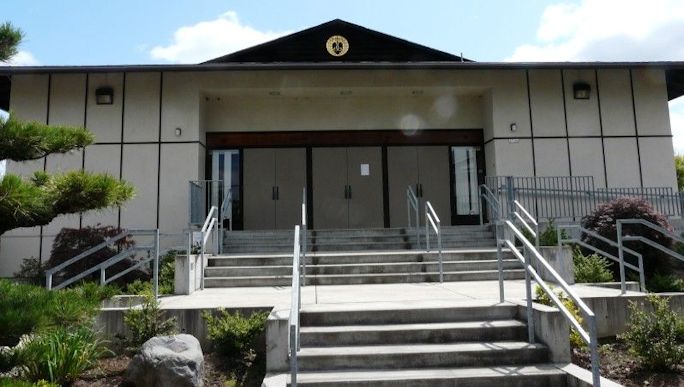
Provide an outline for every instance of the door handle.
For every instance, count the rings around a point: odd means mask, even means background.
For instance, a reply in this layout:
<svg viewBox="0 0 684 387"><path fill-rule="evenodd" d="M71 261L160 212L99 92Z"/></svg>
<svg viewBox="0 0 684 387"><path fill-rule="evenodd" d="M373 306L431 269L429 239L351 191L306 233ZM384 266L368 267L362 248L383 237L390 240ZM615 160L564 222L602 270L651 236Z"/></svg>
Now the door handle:
<svg viewBox="0 0 684 387"><path fill-rule="evenodd" d="M347 186L349 187L348 189L349 193L348 195L348 199L352 199L352 189L351 185Z"/></svg>
<svg viewBox="0 0 684 387"><path fill-rule="evenodd" d="M419 195L422 199L423 195L423 188L422 183L419 183L419 189L420 193Z"/></svg>
<svg viewBox="0 0 684 387"><path fill-rule="evenodd" d="M276 187L274 186L272 186L272 200L276 200Z"/></svg>
<svg viewBox="0 0 684 387"><path fill-rule="evenodd" d="M279 186L276 186L275 189L275 200L279 200Z"/></svg>

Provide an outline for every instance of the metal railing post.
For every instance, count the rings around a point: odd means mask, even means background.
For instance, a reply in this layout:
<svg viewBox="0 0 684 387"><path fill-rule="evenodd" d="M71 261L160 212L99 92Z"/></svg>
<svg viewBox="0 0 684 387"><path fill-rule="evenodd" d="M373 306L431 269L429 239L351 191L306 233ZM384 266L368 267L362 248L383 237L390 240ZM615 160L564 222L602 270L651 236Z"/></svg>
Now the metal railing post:
<svg viewBox="0 0 684 387"><path fill-rule="evenodd" d="M484 200L483 195L484 197L482 186L478 187L478 207L480 226L484 225L482 200L483 201Z"/></svg>
<svg viewBox="0 0 684 387"><path fill-rule="evenodd" d="M500 302L503 303L505 297L504 290L504 277L503 272L502 249L503 239L501 234L502 228L501 223L497 221L495 224L496 241L497 245L497 250L496 257L497 255L498 275Z"/></svg>
<svg viewBox="0 0 684 387"><path fill-rule="evenodd" d="M532 301L531 277L530 272L531 267L530 258L530 254L526 245L523 245L523 255L525 259L525 264L526 268L525 273L525 278L527 313L528 337L529 344L533 344L535 342L534 327L534 321Z"/></svg>
<svg viewBox="0 0 684 387"><path fill-rule="evenodd" d="M593 386L600 387L601 382L600 377L600 366L599 362L600 360L598 351L597 334L596 315L590 315L588 319L589 330L590 338L590 343L591 363Z"/></svg>
<svg viewBox="0 0 684 387"><path fill-rule="evenodd" d="M616 224L618 251L619 267L621 282L621 293L624 294L626 293L625 272L624 259L624 255L622 235L622 224L620 220L616 220Z"/></svg>
<svg viewBox="0 0 684 387"><path fill-rule="evenodd" d="M430 252L430 239L428 218L427 211L426 213L426 221L425 228L426 232L425 236L426 244L426 251L429 252Z"/></svg>
<svg viewBox="0 0 684 387"><path fill-rule="evenodd" d="M204 240L205 235L205 231L200 231L200 240L202 241L200 249L200 276L201 274L200 281L200 290L204 290L204 276L205 254L205 247L203 242Z"/></svg>
<svg viewBox="0 0 684 387"><path fill-rule="evenodd" d="M153 285L155 298L158 298L159 294L159 257L160 253L159 248L160 243L159 236L159 229L157 229L154 236L154 276L153 281L154 281Z"/></svg>
<svg viewBox="0 0 684 387"><path fill-rule="evenodd" d="M437 221L437 225L438 233L437 231L438 247L439 262L440 278L440 283L443 283L444 276L443 263L442 248L441 227L441 223L439 219Z"/></svg>
<svg viewBox="0 0 684 387"><path fill-rule="evenodd" d="M507 208L507 216L509 220L513 220L514 204L515 197L514 192L514 180L512 176L506 176L506 186Z"/></svg>
<svg viewBox="0 0 684 387"><path fill-rule="evenodd" d="M105 285L106 281L106 274L105 269L103 266L100 270L100 284L101 286Z"/></svg>

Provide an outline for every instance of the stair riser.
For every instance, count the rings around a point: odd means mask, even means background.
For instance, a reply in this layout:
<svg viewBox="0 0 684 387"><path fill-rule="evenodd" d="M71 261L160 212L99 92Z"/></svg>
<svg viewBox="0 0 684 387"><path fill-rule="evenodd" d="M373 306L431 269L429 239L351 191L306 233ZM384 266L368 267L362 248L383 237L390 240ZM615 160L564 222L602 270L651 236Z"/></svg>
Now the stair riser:
<svg viewBox="0 0 684 387"><path fill-rule="evenodd" d="M424 264L416 263L417 264L399 265L365 265L361 264L357 265L341 266L324 266L308 265L306 271L307 275L332 275L355 274L376 274L437 272L439 269L437 263L428 263ZM208 268L205 273L207 277L230 277L253 276L279 276L291 274L292 268L287 266L283 267L272 267L264 266L262 267L249 267L245 268L235 267L228 268L212 267ZM496 261L481 262L471 262L465 261L456 263L446 263L443 265L444 271L498 270L498 264ZM517 261L507 261L503 263L505 270L517 268L521 267Z"/></svg>
<svg viewBox="0 0 684 387"><path fill-rule="evenodd" d="M301 326L336 326L359 325L404 324L438 323L445 322L480 321L514 319L517 314L517 307L512 305L489 307L429 308L398 310L368 310L356 312L343 311L337 312L313 312L303 311L300 316Z"/></svg>
<svg viewBox="0 0 684 387"><path fill-rule="evenodd" d="M307 276L307 285L347 285L370 284L407 283L439 282L439 274L404 274L375 276L371 275L367 277L325 277ZM205 277L205 287L243 287L266 286L288 286L292 283L289 277L260 278L248 277L227 280L219 277ZM455 274L444 274L444 282L498 280L498 272L471 273L466 272ZM517 271L508 271L503 273L506 280L515 280L524 279L524 273Z"/></svg>
<svg viewBox="0 0 684 387"><path fill-rule="evenodd" d="M488 341L521 340L526 340L526 327L520 326L518 327L476 328L468 329L446 329L414 330L378 331L319 333L301 333L301 346L318 346L375 345L410 344L427 344L431 343Z"/></svg>
<svg viewBox="0 0 684 387"><path fill-rule="evenodd" d="M333 356L306 356L300 355L298 361L300 370L304 371L311 370L375 369L391 369L437 367L476 367L503 365L516 365L542 363L547 360L547 350L539 348L523 348L498 351L485 350L479 351L465 351L407 354L395 354L351 355L341 354Z"/></svg>
<svg viewBox="0 0 684 387"><path fill-rule="evenodd" d="M565 375L517 375L514 373L508 373L495 377L469 377L447 378L441 379L435 378L403 380L390 380L354 381L353 385L357 387L489 387L493 386L502 387L534 387L565 386L567 378ZM348 387L351 385L349 381L338 381L307 383L306 382L298 381L298 386L315 387Z"/></svg>
<svg viewBox="0 0 684 387"><path fill-rule="evenodd" d="M361 255L329 256L307 256L307 262L312 265L323 264L356 264L373 263L396 262L433 262L437 260L437 254L388 254L380 255L365 254ZM283 256L281 257L227 258L209 258L209 266L286 266L292 264L292 256ZM443 253L443 260L448 261L491 260L496 260L496 252L482 252L480 253ZM512 258L512 254L505 253L502 258L507 259Z"/></svg>

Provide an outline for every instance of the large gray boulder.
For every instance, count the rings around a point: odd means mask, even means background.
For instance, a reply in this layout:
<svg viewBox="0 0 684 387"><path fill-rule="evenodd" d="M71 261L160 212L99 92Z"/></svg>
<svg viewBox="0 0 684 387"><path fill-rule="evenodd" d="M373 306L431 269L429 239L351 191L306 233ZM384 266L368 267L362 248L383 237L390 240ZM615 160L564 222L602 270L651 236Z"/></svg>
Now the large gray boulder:
<svg viewBox="0 0 684 387"><path fill-rule="evenodd" d="M186 334L154 337L144 343L141 352L132 359L127 370L126 381L139 387L186 386L203 386L203 353L199 342L194 336Z"/></svg>

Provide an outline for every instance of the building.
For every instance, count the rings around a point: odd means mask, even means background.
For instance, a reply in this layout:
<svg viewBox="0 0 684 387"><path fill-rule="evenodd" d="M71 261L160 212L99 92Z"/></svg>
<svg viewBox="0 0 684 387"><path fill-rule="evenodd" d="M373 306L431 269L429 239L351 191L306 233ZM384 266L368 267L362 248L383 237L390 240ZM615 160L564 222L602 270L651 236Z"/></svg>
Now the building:
<svg viewBox="0 0 684 387"><path fill-rule="evenodd" d="M431 201L444 223L459 224L477 222L479 213L477 186L488 176L592 176L598 187L676 187L668 101L684 94L684 62L631 63L491 63L475 62L338 20L332 21L273 41L195 65L175 65L0 67L0 108L9 109L21 119L86 127L95 133L97 143L80 151L25 163L8 163L7 172L27 174L39 169L51 172L82 168L122 177L137 187L137 197L121 210L63 217L44 227L14 230L0 237L0 276L10 276L27 256L48 259L54 235L62 228L99 224L138 228L160 228L164 234L180 234L188 225L189 180L220 179L232 189L233 205L231 216L235 229L287 229L299 221L302 190L306 186L311 228L397 227L406 225L406 186Z"/></svg>

